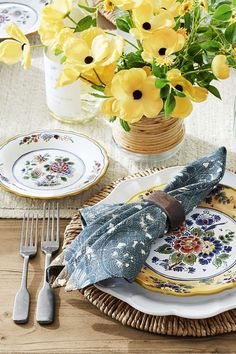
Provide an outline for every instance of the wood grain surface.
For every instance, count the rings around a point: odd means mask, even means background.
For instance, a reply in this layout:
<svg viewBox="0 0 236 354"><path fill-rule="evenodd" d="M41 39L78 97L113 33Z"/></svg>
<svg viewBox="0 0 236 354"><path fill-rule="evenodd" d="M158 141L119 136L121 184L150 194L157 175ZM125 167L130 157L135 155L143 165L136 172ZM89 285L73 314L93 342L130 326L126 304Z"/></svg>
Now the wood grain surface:
<svg viewBox="0 0 236 354"><path fill-rule="evenodd" d="M0 219L0 228L1 245L0 250L0 353L102 353L149 353L236 353L236 333L232 334L208 338L178 338L154 335L123 326L119 323L101 314L98 309L94 307L78 292L65 293L63 289L56 289L56 319L54 324L47 326L39 326L35 320L35 311L37 294L41 286L44 262L44 257L40 250L35 258L30 261L29 269L28 284L31 295L31 302L30 315L28 324L22 325L15 325L11 318L14 299L15 294L20 284L22 265L22 260L18 253L19 239L19 234L21 222L18 220ZM61 237L68 221L61 220Z"/></svg>

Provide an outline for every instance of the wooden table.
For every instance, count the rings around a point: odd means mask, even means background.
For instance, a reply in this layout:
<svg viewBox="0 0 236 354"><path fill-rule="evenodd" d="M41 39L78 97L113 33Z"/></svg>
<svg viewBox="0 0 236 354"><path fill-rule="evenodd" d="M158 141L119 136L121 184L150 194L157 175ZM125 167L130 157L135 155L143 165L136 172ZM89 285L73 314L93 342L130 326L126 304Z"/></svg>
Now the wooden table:
<svg viewBox="0 0 236 354"><path fill-rule="evenodd" d="M14 297L20 284L22 265L22 260L18 253L20 224L20 220L9 220L0 219L0 228L1 245L0 250L0 353L66 353L163 353L236 353L236 333L215 337L198 339L194 338L179 338L154 335L123 326L119 323L105 316L83 298L79 292L66 293L63 289L55 289L57 306L56 319L54 324L47 326L40 326L35 320L35 311L37 295L41 285L44 263L44 255L39 251L36 257L30 261L28 283L31 296L31 304L30 315L28 324L22 325L17 325L11 320ZM61 220L61 237L63 237L63 231L68 221Z"/></svg>

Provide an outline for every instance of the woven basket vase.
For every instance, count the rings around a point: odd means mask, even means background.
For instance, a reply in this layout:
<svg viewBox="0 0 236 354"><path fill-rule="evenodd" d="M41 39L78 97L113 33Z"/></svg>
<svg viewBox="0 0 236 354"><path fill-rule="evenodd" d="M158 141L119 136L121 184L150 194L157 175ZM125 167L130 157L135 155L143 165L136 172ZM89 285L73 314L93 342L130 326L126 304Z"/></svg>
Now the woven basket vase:
<svg viewBox="0 0 236 354"><path fill-rule="evenodd" d="M119 120L116 120L113 124L113 138L116 144L123 149L130 152L144 155L155 154L165 155L169 153L171 155L177 151L183 141L185 134L184 124L182 119L168 118L167 120L161 112L156 118L152 119L144 117L138 122L130 125L131 130L128 132L124 130L120 124Z"/></svg>

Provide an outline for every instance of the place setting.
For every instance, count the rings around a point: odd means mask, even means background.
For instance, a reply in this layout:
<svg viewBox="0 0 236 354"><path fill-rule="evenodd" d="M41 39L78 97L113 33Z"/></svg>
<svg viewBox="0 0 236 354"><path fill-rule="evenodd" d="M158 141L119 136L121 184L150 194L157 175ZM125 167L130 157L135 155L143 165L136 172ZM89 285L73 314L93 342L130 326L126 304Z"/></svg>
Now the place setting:
<svg viewBox="0 0 236 354"><path fill-rule="evenodd" d="M1 114L0 127L2 132L0 150L0 226L5 246L2 250L3 282L9 277L10 291L0 304L4 317L6 350L25 350L23 341L29 339L27 350L62 353L63 347L72 352L87 352L98 345L97 335L101 332L112 351L117 349L111 329L114 325L117 339L129 346L132 337L136 346L140 336L145 353L153 351L144 343L161 340L159 335L182 337L204 337L236 332L236 206L235 141L236 111L232 112L236 62L236 41L235 2L177 0L147 0L77 1L69 0L14 1L0 1L0 71L4 88L0 101L4 108L15 95L15 116ZM32 90L32 103L36 86L38 107L32 106L28 96ZM16 76L20 70L25 81L20 87ZM8 341L8 335L16 330L16 337ZM166 339L164 351L172 351ZM5 311L3 301L9 305ZM79 330L71 337L74 328Z"/></svg>

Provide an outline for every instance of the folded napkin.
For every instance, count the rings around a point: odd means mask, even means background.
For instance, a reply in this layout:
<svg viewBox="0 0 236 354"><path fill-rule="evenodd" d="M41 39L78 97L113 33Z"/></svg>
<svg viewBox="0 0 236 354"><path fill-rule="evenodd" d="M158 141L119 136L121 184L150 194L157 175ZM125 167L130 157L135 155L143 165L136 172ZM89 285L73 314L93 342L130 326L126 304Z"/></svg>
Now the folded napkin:
<svg viewBox="0 0 236 354"><path fill-rule="evenodd" d="M63 271L67 279L66 290L71 290L80 289L103 280L116 277L125 279L131 282L134 280L148 257L152 243L159 237L163 236L167 228L167 216L163 209L153 202L146 200L134 203L110 205L100 204L80 210L83 225L84 229L64 251L64 262L65 268ZM182 169L169 184L165 187L164 191L176 199L182 206L186 215L204 199L220 181L224 174L225 169L226 149L222 147L212 154L191 163ZM50 275L50 270L54 267L49 267L49 277Z"/></svg>

